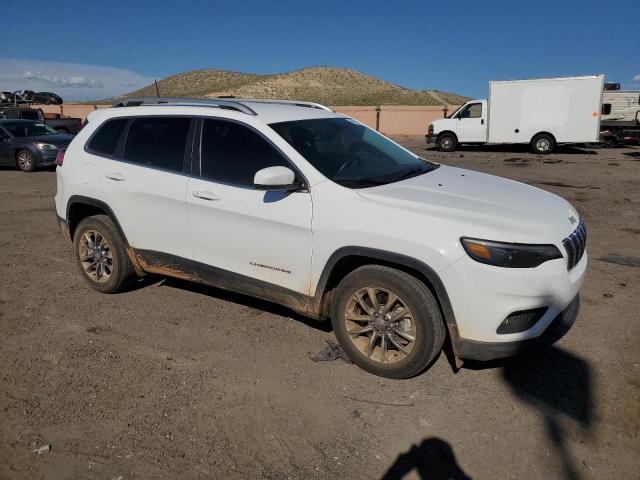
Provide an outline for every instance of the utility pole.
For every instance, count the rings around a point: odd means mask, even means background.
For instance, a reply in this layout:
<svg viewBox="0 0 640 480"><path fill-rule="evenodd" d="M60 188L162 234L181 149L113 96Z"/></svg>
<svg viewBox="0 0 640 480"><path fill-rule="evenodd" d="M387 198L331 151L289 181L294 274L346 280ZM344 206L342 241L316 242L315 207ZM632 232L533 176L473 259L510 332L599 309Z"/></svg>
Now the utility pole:
<svg viewBox="0 0 640 480"><path fill-rule="evenodd" d="M156 90L156 94L159 99L160 97L160 96L158 84L156 79L154 77L154 81Z"/></svg>

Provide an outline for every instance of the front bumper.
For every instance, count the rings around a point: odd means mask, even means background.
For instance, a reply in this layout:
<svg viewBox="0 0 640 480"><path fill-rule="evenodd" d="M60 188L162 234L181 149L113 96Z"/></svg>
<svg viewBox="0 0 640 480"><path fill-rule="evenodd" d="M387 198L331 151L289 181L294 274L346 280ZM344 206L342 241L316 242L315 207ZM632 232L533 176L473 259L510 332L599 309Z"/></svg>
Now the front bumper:
<svg viewBox="0 0 640 480"><path fill-rule="evenodd" d="M580 304L579 294L576 296L566 308L559 313L540 336L524 340L507 342L482 342L464 339L458 337L453 339L453 346L456 356L465 360L487 361L502 358L509 357L528 352L541 347L550 345L556 342L566 334L576 321L579 312Z"/></svg>
<svg viewBox="0 0 640 480"><path fill-rule="evenodd" d="M437 137L435 134L431 134L430 136L429 134L425 135L426 144L435 144L437 139Z"/></svg>

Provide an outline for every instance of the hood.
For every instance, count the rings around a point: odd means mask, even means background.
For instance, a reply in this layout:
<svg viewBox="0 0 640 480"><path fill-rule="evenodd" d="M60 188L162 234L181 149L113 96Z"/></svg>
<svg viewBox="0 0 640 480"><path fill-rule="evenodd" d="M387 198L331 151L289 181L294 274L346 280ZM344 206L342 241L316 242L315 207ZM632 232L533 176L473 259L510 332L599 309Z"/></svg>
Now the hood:
<svg viewBox="0 0 640 480"><path fill-rule="evenodd" d="M487 230L492 230L498 238L479 237L489 240L523 243L560 243L577 227L578 213L568 202L558 196L537 188L518 182L474 171L441 165L434 171L402 181L386 185L357 190L358 194L372 201L438 218L458 224L459 235L473 237L487 234Z"/></svg>

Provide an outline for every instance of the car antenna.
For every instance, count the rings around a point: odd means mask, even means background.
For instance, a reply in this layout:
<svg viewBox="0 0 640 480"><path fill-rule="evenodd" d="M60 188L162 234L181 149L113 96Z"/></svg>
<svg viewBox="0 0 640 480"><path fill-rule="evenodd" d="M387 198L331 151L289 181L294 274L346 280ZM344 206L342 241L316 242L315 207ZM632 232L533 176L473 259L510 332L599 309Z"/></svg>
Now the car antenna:
<svg viewBox="0 0 640 480"><path fill-rule="evenodd" d="M158 85L157 81L158 80L154 78L154 81L156 90L156 94L158 98L160 98L160 94Z"/></svg>

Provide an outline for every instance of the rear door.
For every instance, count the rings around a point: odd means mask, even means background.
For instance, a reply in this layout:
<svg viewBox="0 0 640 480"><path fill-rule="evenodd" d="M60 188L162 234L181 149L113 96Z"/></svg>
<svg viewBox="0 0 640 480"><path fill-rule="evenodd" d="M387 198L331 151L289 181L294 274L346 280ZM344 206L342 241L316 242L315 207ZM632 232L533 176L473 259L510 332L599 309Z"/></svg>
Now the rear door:
<svg viewBox="0 0 640 480"><path fill-rule="evenodd" d="M159 253L191 259L192 251L185 200L192 143L192 118L183 116L147 116L110 120L123 128L122 122L126 122L123 132L118 138L114 155L110 158L100 158L95 163L100 173L98 180L106 200L120 223L130 245L139 250L145 250L157 259ZM88 153L96 153L100 146L99 130L87 144ZM105 130L105 143L113 142L113 135Z"/></svg>
<svg viewBox="0 0 640 480"><path fill-rule="evenodd" d="M263 134L244 124L223 119L201 119L201 145L196 148L198 161L188 187L187 200L194 250L194 260L224 271L242 275L245 280L260 280L308 295L310 283L311 251L311 227L312 211L311 196L308 191L290 192L255 190L253 182L254 174L260 169L273 166L285 166L295 171L295 167ZM298 181L305 181L298 172Z"/></svg>
<svg viewBox="0 0 640 480"><path fill-rule="evenodd" d="M486 142L486 113L482 102L475 102L467 105L457 114L458 119L456 131L460 143L472 142Z"/></svg>

